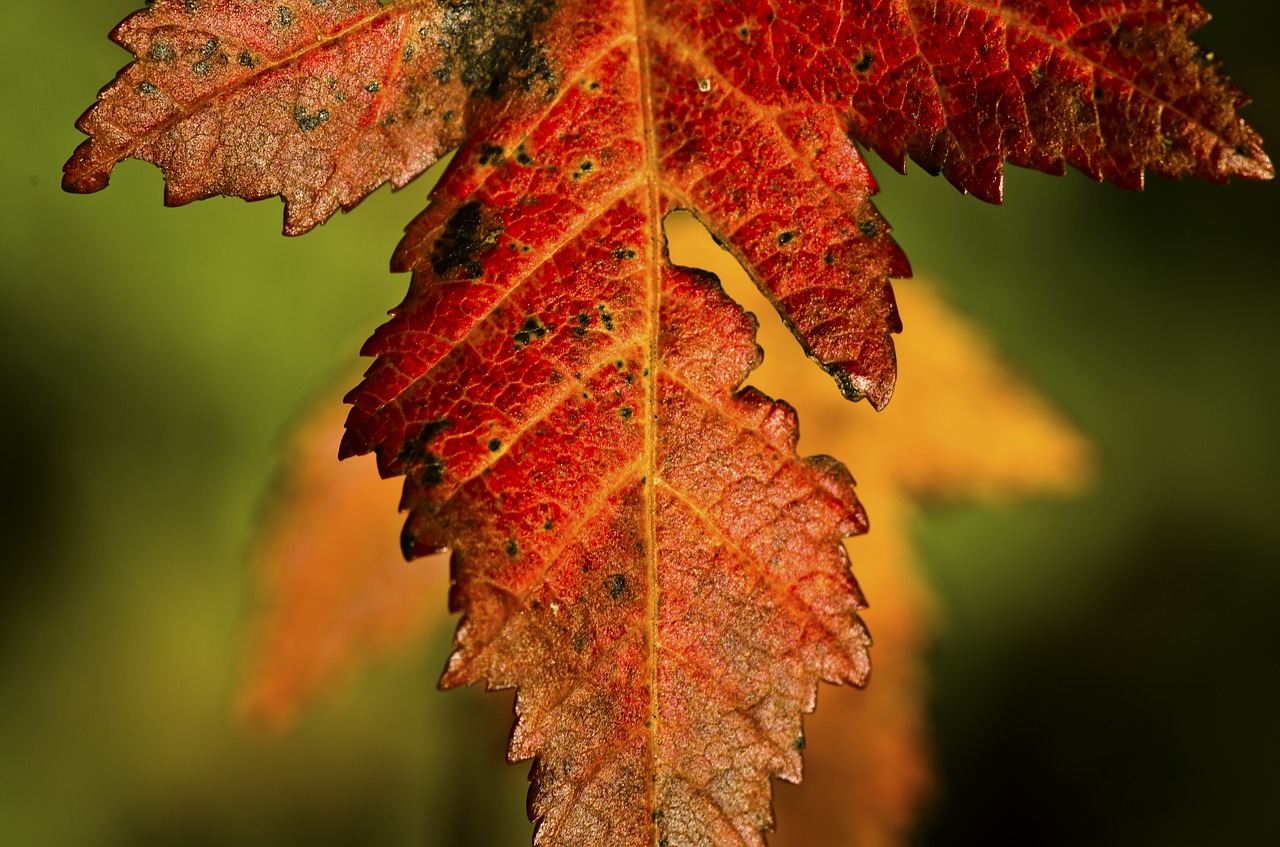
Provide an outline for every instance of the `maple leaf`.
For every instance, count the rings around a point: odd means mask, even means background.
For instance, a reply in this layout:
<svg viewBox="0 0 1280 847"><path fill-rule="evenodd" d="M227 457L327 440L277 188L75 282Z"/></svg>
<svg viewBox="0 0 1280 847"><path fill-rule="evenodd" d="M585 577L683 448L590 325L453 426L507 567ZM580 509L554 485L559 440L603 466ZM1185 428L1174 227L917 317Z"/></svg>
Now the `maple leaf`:
<svg viewBox="0 0 1280 847"><path fill-rule="evenodd" d="M888 280L909 270L870 199L877 188L851 136L901 167L907 156L985 199L999 199L1004 161L1059 172L1070 162L1094 176L1138 188L1146 170L1214 180L1272 175L1256 134L1235 115L1245 98L1187 38L1208 16L1189 0L1012 2L936 1L761 4L696 0L579 2L544 0L333 0L323 3L163 0L124 21L113 36L137 56L78 124L90 135L67 164L65 187L98 190L117 161L133 155L161 166L170 204L215 194L286 198L286 232L303 232L387 181L401 186L455 144L462 147L397 251L394 266L415 273L408 297L364 348L377 359L352 401L343 455L375 451L383 475L405 474L406 556L454 546L452 607L465 612L443 685L480 681L519 688L512 757L534 757L537 842L758 843L769 822L769 775L799 779L798 730L818 680L865 682L867 637L855 610L863 604L838 539L866 528L848 473L829 458L797 459L791 409L739 385L759 359L750 319L704 274L672 267L663 256L661 221L672 208L689 208L734 252L804 346L849 396L885 405L896 380L891 334L901 328Z"/></svg>

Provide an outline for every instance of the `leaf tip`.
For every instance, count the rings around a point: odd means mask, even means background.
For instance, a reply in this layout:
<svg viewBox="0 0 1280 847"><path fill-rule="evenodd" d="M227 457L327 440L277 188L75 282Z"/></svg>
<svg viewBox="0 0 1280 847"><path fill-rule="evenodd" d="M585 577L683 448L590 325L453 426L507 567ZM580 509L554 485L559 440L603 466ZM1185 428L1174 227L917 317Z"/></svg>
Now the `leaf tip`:
<svg viewBox="0 0 1280 847"><path fill-rule="evenodd" d="M82 143L68 160L63 167L62 189L69 193L84 194L95 193L107 187L110 179L111 167L104 169L91 167L91 154L92 138Z"/></svg>

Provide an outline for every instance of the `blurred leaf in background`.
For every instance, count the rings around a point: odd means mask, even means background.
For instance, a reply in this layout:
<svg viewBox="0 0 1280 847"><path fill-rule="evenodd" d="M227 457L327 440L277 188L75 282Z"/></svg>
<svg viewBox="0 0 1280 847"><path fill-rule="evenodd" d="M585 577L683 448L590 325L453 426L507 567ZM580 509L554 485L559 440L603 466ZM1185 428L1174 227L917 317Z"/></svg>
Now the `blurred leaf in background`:
<svg viewBox="0 0 1280 847"><path fill-rule="evenodd" d="M280 204L216 200L165 210L157 172L136 162L121 165L108 192L85 198L59 192L60 165L80 139L72 122L126 57L104 35L134 4L85 0L75 4L5 4L0 69L9 86L0 136L0 349L4 354L0 601L0 843L24 845L525 844L523 769L502 765L509 700L475 691L434 693L448 639L373 673L302 721L292 734L265 744L236 725L230 706L246 654L255 582L244 561L290 420L350 366L357 348L408 284L384 271L401 229L423 205L425 179L394 195L385 191L303 239L280 238ZM1280 755L1280 619L1272 607L1280 588L1279 475L1280 365L1273 326L1280 311L1275 184L1212 186L1152 179L1143 194L1012 170L1003 209L985 206L916 171L902 179L873 161L884 192L877 202L920 275L949 281L946 292L1099 446L1099 478L1083 498L1014 505L931 508L911 520L944 627L930 660L930 708L940 769L937 805L916 835L920 843L1032 841L1038 844L1276 844L1280 823L1266 813L1280 786L1273 763ZM1215 0L1215 20L1197 35L1258 101L1243 112L1265 139L1280 139L1279 6L1243 0ZM836 452L861 477L857 448ZM877 500L864 490L874 526Z"/></svg>

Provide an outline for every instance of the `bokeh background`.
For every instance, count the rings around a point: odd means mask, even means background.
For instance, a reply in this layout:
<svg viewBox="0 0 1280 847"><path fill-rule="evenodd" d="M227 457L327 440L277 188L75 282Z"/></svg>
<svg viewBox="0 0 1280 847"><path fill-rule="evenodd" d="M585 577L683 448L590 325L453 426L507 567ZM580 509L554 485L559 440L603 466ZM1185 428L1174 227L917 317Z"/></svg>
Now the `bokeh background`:
<svg viewBox="0 0 1280 847"><path fill-rule="evenodd" d="M265 740L237 723L233 706L251 648L255 580L244 560L278 476L282 444L291 426L316 398L340 393L359 346L408 282L384 271L402 226L420 209L428 186L421 180L396 195L382 189L355 211L298 240L280 237L280 204L216 200L165 210L157 171L137 162L120 165L109 190L86 198L61 193L60 166L81 138L71 124L127 57L104 36L134 5L128 0L43 4L2 0L0 75L5 93L0 133L0 655L0 845L526 844L525 768L503 764L510 699L477 691L435 692L449 632L346 685L284 736ZM1144 193L1011 171L1004 208L988 207L915 170L904 179L873 161L884 189L879 204L909 256L1097 446L1099 472L1086 494L1003 506L937 506L916 521L913 533L939 604L942 632L929 659L939 793L914 836L919 844L1280 844L1280 775L1280 532L1280 350L1280 188L1273 184L1196 185L1153 178ZM1215 19L1199 36L1257 101L1244 112L1265 138L1280 142L1280 6L1249 0L1214 0Z"/></svg>

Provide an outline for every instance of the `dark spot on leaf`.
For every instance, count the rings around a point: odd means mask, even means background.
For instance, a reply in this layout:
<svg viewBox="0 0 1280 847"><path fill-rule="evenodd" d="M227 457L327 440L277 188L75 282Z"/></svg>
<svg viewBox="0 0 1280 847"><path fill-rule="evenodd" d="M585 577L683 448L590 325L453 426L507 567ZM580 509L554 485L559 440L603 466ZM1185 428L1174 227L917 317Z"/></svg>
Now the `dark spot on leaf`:
<svg viewBox="0 0 1280 847"><path fill-rule="evenodd" d="M1100 86L1095 86L1093 90L1093 97L1094 101L1099 102L1105 100L1106 96L1104 89Z"/></svg>
<svg viewBox="0 0 1280 847"><path fill-rule="evenodd" d="M550 531L553 529L554 525L553 521L548 518L543 525L543 529L546 531Z"/></svg>
<svg viewBox="0 0 1280 847"><path fill-rule="evenodd" d="M806 740L804 736L800 734L793 743L794 748L797 750L801 750L805 749L806 745Z"/></svg>
<svg viewBox="0 0 1280 847"><path fill-rule="evenodd" d="M441 46L446 58L441 67L448 72L456 72L463 83L475 93L497 100L514 87L529 93L537 83L546 88L548 98L554 94L556 81L544 44L535 34L535 30L550 18L556 6L555 0L445 0Z"/></svg>
<svg viewBox="0 0 1280 847"><path fill-rule="evenodd" d="M210 68L208 60L201 59L192 66L192 69L197 75L204 76L208 74Z"/></svg>
<svg viewBox="0 0 1280 847"><path fill-rule="evenodd" d="M865 74L870 68L873 62L874 57L872 51L864 51L861 57L854 67L859 74Z"/></svg>
<svg viewBox="0 0 1280 847"><path fill-rule="evenodd" d="M618 248L613 251L613 258L620 260L628 260L636 258L637 253L634 249L628 248Z"/></svg>
<svg viewBox="0 0 1280 847"><path fill-rule="evenodd" d="M633 414L632 408L628 406L623 406L620 410L620 415L625 421L631 418Z"/></svg>
<svg viewBox="0 0 1280 847"><path fill-rule="evenodd" d="M501 448L501 441L495 438L490 440L487 445L490 452L498 452Z"/></svg>
<svg viewBox="0 0 1280 847"><path fill-rule="evenodd" d="M250 53L246 49L246 51L241 52L237 58L238 64L244 67L252 68L256 63Z"/></svg>
<svg viewBox="0 0 1280 847"><path fill-rule="evenodd" d="M325 109L321 109L313 114L308 114L302 106L296 106L294 114L294 119L299 128L304 132L310 132L329 119L329 112Z"/></svg>
<svg viewBox="0 0 1280 847"><path fill-rule="evenodd" d="M533 160L523 148L522 146L517 152L516 157L517 162L523 166L527 166L532 164Z"/></svg>
<svg viewBox="0 0 1280 847"><path fill-rule="evenodd" d="M480 165L499 164L505 159L504 149L500 146L486 143L480 146L478 152L478 161Z"/></svg>
<svg viewBox="0 0 1280 847"><path fill-rule="evenodd" d="M575 652L580 653L585 649L585 637L581 634L577 634L573 640L573 648Z"/></svg>
<svg viewBox="0 0 1280 847"><path fill-rule="evenodd" d="M154 96L160 91L155 85L148 81L142 81L137 84L136 89L138 92L146 96Z"/></svg>
<svg viewBox="0 0 1280 847"><path fill-rule="evenodd" d="M613 574L606 583L611 598L615 599L619 597L625 589L626 585L626 577L622 574Z"/></svg>
<svg viewBox="0 0 1280 847"><path fill-rule="evenodd" d="M415 49L411 43L404 48L402 56L402 60L406 62L410 61L414 57Z"/></svg>
<svg viewBox="0 0 1280 847"><path fill-rule="evenodd" d="M176 56L176 52L170 44L163 42L157 42L152 45L148 54L153 61L163 62L172 61Z"/></svg>
<svg viewBox="0 0 1280 847"><path fill-rule="evenodd" d="M834 264L835 260L834 256L830 254L826 254L823 260L825 264L829 266Z"/></svg>
<svg viewBox="0 0 1280 847"><path fill-rule="evenodd" d="M506 548L506 552L508 556L513 558L518 554L519 550L517 542L513 537L507 541Z"/></svg>
<svg viewBox="0 0 1280 847"><path fill-rule="evenodd" d="M534 316L528 316L522 325L520 330L517 331L514 336L517 347L522 347L526 346L534 339L541 339L547 334L548 328L542 325L540 321Z"/></svg>
<svg viewBox="0 0 1280 847"><path fill-rule="evenodd" d="M445 477L445 465L441 458L427 451L422 458L422 470L419 477L420 484L424 487L430 488L440 485Z"/></svg>
<svg viewBox="0 0 1280 847"><path fill-rule="evenodd" d="M282 27L289 27L293 20L293 13L287 6L280 6L278 9L278 18L279 22Z"/></svg>
<svg viewBox="0 0 1280 847"><path fill-rule="evenodd" d="M794 239L795 234L790 231L784 231L777 236L777 241L780 246L785 245Z"/></svg>
<svg viewBox="0 0 1280 847"><path fill-rule="evenodd" d="M474 279L479 277L484 273L479 258L493 249L497 239L502 230L501 226L485 220L482 203L472 200L459 206L451 215L432 250L431 265L436 274L442 277L457 269L463 269L463 278Z"/></svg>
<svg viewBox="0 0 1280 847"><path fill-rule="evenodd" d="M878 223L872 219L868 219L859 223L858 227L863 236L870 238L876 237L880 231Z"/></svg>
<svg viewBox="0 0 1280 847"><path fill-rule="evenodd" d="M607 331L611 331L614 329L613 316L604 304L601 304L597 307L600 312L601 321Z"/></svg>

